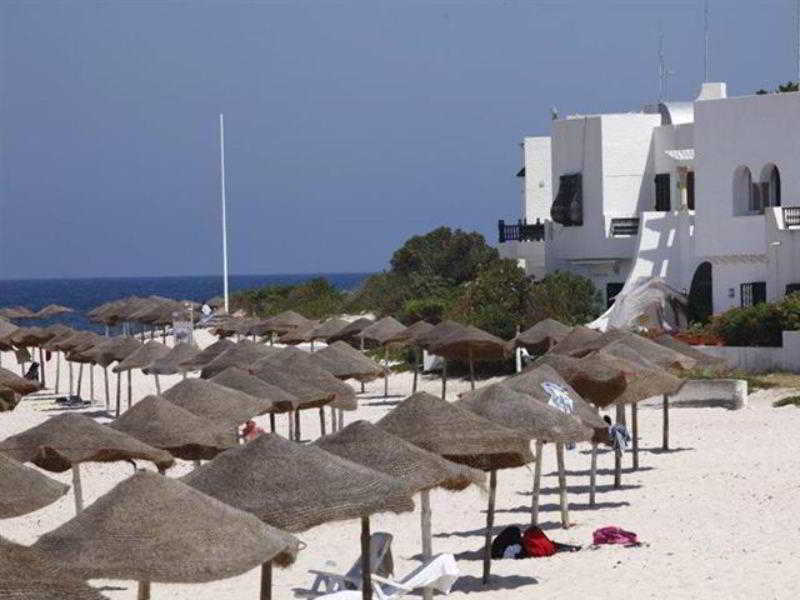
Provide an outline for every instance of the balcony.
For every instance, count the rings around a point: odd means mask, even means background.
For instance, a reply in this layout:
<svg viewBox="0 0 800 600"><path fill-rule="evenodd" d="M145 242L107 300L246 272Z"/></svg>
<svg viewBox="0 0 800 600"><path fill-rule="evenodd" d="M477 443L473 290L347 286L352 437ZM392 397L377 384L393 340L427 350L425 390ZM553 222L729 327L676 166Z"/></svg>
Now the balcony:
<svg viewBox="0 0 800 600"><path fill-rule="evenodd" d="M783 207L783 215L784 223L785 227L789 228L800 227L800 206L796 207Z"/></svg>
<svg viewBox="0 0 800 600"><path fill-rule="evenodd" d="M499 243L511 241L544 241L545 237L545 230L544 225L538 218L536 224L527 224L526 221L520 220L515 224L507 225L504 220L499 220L498 224L499 236Z"/></svg>
<svg viewBox="0 0 800 600"><path fill-rule="evenodd" d="M638 235L640 219L638 218L611 218L611 237L634 236Z"/></svg>

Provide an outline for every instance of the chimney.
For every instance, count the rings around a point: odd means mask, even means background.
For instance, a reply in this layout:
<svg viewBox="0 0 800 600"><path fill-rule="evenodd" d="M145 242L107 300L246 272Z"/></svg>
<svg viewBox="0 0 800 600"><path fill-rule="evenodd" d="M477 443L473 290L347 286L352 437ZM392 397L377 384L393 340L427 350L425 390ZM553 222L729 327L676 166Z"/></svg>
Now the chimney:
<svg viewBox="0 0 800 600"><path fill-rule="evenodd" d="M726 82L707 82L702 85L700 93L697 99L697 101L727 98L726 86Z"/></svg>

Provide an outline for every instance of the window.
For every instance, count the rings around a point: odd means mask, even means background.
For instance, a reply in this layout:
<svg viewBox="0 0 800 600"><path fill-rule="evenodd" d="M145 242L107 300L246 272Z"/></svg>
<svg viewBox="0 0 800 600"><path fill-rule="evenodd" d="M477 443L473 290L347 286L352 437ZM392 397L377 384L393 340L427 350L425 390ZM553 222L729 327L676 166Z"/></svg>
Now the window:
<svg viewBox="0 0 800 600"><path fill-rule="evenodd" d="M694 171L688 171L686 174L687 198L687 206L688 210L695 210L695 176Z"/></svg>
<svg viewBox="0 0 800 600"><path fill-rule="evenodd" d="M800 292L800 283L790 283L792 284L787 284L785 290L785 295L788 295L793 293Z"/></svg>
<svg viewBox="0 0 800 600"><path fill-rule="evenodd" d="M752 306L766 302L766 282L752 282L741 284L740 293L742 307Z"/></svg>
<svg viewBox="0 0 800 600"><path fill-rule="evenodd" d="M753 185L751 173L748 167L744 166L739 166L734 173L733 188L733 197L734 215L745 215L754 213Z"/></svg>
<svg viewBox="0 0 800 600"><path fill-rule="evenodd" d="M773 164L767 164L762 171L761 184L761 202L763 207L777 207L781 206L781 180L778 168Z"/></svg>
<svg viewBox="0 0 800 600"><path fill-rule="evenodd" d="M582 194L582 175L579 173L560 176L560 180L558 192L551 208L551 216L552 220L565 226L579 226L583 225Z"/></svg>
<svg viewBox="0 0 800 600"><path fill-rule="evenodd" d="M670 173L665 173L663 174L656 174L655 179L656 196L655 203L655 210L658 211L667 212L671 210L670 191Z"/></svg>
<svg viewBox="0 0 800 600"><path fill-rule="evenodd" d="M623 283L607 283L606 290L607 308L611 307L616 297L621 291L624 285Z"/></svg>

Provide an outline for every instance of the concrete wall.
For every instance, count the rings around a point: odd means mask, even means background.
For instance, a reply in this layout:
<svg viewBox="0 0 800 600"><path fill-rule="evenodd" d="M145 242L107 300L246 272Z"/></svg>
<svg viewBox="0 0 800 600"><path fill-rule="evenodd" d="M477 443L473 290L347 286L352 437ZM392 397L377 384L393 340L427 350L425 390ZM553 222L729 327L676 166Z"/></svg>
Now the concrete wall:
<svg viewBox="0 0 800 600"><path fill-rule="evenodd" d="M523 180L523 189L521 213L526 219L528 223L535 223L538 217L542 222L550 219L550 212L553 200L552 185L551 150L551 137L525 137L523 141L523 163L525 170L525 176Z"/></svg>
<svg viewBox="0 0 800 600"><path fill-rule="evenodd" d="M711 346L697 346L697 349L717 357L724 358L729 368L740 369L747 372L756 373L771 371L784 371L800 373L800 331L783 331L782 347L733 347Z"/></svg>
<svg viewBox="0 0 800 600"><path fill-rule="evenodd" d="M747 405L748 386L746 380L734 379L702 379L698 380L687 380L677 394L670 396L670 403L674 405L695 406L723 406L735 410L743 408Z"/></svg>

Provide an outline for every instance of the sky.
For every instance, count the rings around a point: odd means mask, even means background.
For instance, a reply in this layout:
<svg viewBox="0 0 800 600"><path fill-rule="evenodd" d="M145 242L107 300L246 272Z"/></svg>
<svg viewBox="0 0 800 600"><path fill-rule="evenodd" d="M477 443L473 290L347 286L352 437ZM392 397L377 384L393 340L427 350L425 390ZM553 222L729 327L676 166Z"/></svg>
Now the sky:
<svg viewBox="0 0 800 600"><path fill-rule="evenodd" d="M552 106L561 114L633 111L657 100L658 28L662 24L667 65L675 72L668 84L671 99L692 100L703 79L703 0L664 0L284 1L113 1L4 0L0 5L0 278L187 275L214 274L222 271L218 115L224 112L230 272L240 274L371 272L386 268L392 253L409 237L443 225L481 232L495 245L498 219L515 220L520 216L520 142L525 135L548 135ZM743 95L797 77L794 0L710 1L712 80L727 81L729 95Z"/></svg>

